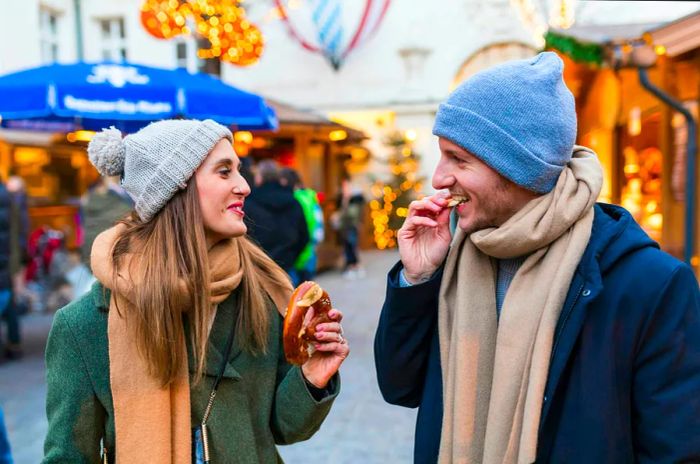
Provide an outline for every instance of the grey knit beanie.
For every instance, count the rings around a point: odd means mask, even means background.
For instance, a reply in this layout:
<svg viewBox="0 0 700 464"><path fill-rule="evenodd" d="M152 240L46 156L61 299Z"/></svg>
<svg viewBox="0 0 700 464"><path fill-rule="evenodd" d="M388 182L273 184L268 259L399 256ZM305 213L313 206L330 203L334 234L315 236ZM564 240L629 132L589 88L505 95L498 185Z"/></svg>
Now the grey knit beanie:
<svg viewBox="0 0 700 464"><path fill-rule="evenodd" d="M122 139L121 132L113 127L104 130L93 137L88 146L88 154L91 162L103 176L122 176L122 186L135 202L135 210L144 222L150 221L176 193L180 189L184 188L187 182L209 153L219 141L225 138L232 142L232 135L229 129L211 120L163 120L151 124L137 132Z"/></svg>

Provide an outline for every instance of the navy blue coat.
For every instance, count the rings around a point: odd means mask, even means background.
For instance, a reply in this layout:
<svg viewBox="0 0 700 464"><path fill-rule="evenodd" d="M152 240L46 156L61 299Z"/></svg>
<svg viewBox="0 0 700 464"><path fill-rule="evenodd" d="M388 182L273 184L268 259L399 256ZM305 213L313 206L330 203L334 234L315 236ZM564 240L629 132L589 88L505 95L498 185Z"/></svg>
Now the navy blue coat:
<svg viewBox="0 0 700 464"><path fill-rule="evenodd" d="M538 443L537 462L572 463L700 462L700 294L697 281L690 268L659 249L623 208L600 204L595 207L595 217L590 241L575 274L558 322L543 404ZM389 272L387 293L375 339L375 358L379 384L385 400L390 403L418 409L414 457L415 463L435 463L438 455L443 406L437 323L437 302L441 271L430 282L401 289L398 282L399 263Z"/></svg>

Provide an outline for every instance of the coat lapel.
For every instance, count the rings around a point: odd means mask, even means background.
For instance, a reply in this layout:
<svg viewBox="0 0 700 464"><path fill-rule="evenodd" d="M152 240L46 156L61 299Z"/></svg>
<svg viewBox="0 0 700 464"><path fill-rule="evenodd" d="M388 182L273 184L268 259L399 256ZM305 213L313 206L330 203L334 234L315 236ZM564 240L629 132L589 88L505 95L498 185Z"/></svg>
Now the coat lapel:
<svg viewBox="0 0 700 464"><path fill-rule="evenodd" d="M583 259L582 264L574 275L565 303L556 328L547 383L545 390L545 396L540 424L540 431L545 422L552 403L552 400L583 326L589 306L602 290L602 280L597 262L589 259L587 265Z"/></svg>

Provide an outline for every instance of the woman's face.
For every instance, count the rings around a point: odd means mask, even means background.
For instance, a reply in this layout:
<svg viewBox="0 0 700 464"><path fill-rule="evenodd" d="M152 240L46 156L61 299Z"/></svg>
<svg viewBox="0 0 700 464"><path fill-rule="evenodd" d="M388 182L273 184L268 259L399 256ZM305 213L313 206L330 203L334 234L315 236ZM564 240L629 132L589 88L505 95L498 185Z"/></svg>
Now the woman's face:
<svg viewBox="0 0 700 464"><path fill-rule="evenodd" d="M240 173L240 161L235 153L231 144L227 139L221 139L208 155L195 173L195 177L203 220L209 248L219 241L228 238L245 235L247 229L243 220L244 216L243 207L245 199L250 193L250 187Z"/></svg>

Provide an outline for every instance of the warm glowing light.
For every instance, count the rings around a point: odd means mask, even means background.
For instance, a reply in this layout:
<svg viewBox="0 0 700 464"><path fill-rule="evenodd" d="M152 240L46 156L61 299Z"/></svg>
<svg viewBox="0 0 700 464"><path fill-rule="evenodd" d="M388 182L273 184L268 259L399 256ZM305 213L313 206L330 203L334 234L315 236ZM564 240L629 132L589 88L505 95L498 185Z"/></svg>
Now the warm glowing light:
<svg viewBox="0 0 700 464"><path fill-rule="evenodd" d="M251 147L254 148L259 149L264 148L268 146L268 142L265 138L261 137L254 137L251 143Z"/></svg>
<svg viewBox="0 0 700 464"><path fill-rule="evenodd" d="M79 130L75 132L71 132L66 135L66 139L70 142L73 143L78 141L83 142L89 142L95 134L95 131Z"/></svg>
<svg viewBox="0 0 700 464"><path fill-rule="evenodd" d="M341 129L342 130L334 130L330 132L328 136L329 140L334 141L341 141L346 139L348 135L346 131Z"/></svg>
<svg viewBox="0 0 700 464"><path fill-rule="evenodd" d="M666 47L662 45L656 45L654 48L655 53L660 56L666 54Z"/></svg>
<svg viewBox="0 0 700 464"><path fill-rule="evenodd" d="M239 7L240 0L166 0L144 0L141 9L141 22L145 30L154 37L161 39L169 39L181 35L188 35L192 32L186 24L190 18L195 25L196 33L210 42L211 48L198 49L198 56L203 59L215 58L240 66L246 66L257 62L262 54L264 41L261 31L254 25L245 19L245 9Z"/></svg>
<svg viewBox="0 0 700 464"><path fill-rule="evenodd" d="M641 114L641 107L633 107L630 111L629 115L628 126L628 132L630 136L636 136L640 134L642 129Z"/></svg>
<svg viewBox="0 0 700 464"><path fill-rule="evenodd" d="M624 166L624 173L628 175L632 175L638 173L640 170L640 166L636 164L628 164Z"/></svg>
<svg viewBox="0 0 700 464"><path fill-rule="evenodd" d="M654 230L661 230L663 223L663 217L661 213L657 213L650 215L647 219L647 223L650 228Z"/></svg>
<svg viewBox="0 0 700 464"><path fill-rule="evenodd" d="M249 144L251 144L253 140L253 136L251 132L247 131L239 131L234 134L234 141L238 143Z"/></svg>
<svg viewBox="0 0 700 464"><path fill-rule="evenodd" d="M574 0L558 0L552 7L550 14L550 25L562 29L568 29L575 23L575 9Z"/></svg>
<svg viewBox="0 0 700 464"><path fill-rule="evenodd" d="M14 160L19 165L27 165L42 166L50 162L50 157L47 151L41 148L25 147L17 147L14 151Z"/></svg>
<svg viewBox="0 0 700 464"><path fill-rule="evenodd" d="M412 130L406 130L404 135L406 140L410 142L414 142L417 138L417 134L416 131L411 129Z"/></svg>

